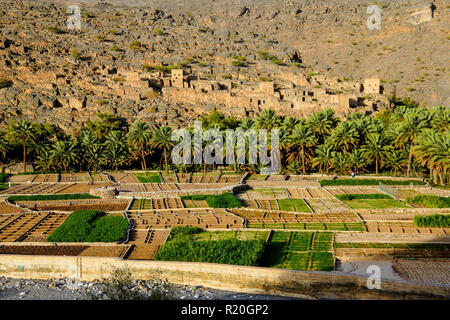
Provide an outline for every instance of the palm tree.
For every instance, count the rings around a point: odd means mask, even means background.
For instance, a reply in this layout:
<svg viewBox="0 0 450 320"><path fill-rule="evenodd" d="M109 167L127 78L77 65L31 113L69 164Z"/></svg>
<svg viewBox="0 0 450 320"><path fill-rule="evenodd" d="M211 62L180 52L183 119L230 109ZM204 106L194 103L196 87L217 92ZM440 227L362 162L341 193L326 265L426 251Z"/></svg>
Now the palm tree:
<svg viewBox="0 0 450 320"><path fill-rule="evenodd" d="M250 118L244 118L246 119L242 119L239 125L239 129L240 128L244 131L246 131L252 129L254 126L254 120Z"/></svg>
<svg viewBox="0 0 450 320"><path fill-rule="evenodd" d="M353 168L357 175L358 173L359 175L360 170L364 169L364 168L367 164L367 160L362 151L358 149L356 149L352 151L354 152L349 153L349 159L351 167Z"/></svg>
<svg viewBox="0 0 450 320"><path fill-rule="evenodd" d="M321 173L323 173L324 168L327 174L328 174L329 170L332 166L332 152L333 148L331 145L327 144L322 144L324 145L319 145L317 149L315 151L316 155L312 160L312 167L319 167L320 174Z"/></svg>
<svg viewBox="0 0 450 320"><path fill-rule="evenodd" d="M305 153L305 149L313 147L317 144L317 139L314 135L310 127L306 125L300 124L295 126L292 133L291 138L291 145L300 148L300 153L302 161L302 166L303 174L306 174L306 166Z"/></svg>
<svg viewBox="0 0 450 320"><path fill-rule="evenodd" d="M417 143L414 147L414 153L421 164L428 167L433 175L433 179L437 184L437 178L438 176L442 184L444 184L444 179L447 175L447 173L450 168L450 132L440 133L430 129L426 129L418 138Z"/></svg>
<svg viewBox="0 0 450 320"><path fill-rule="evenodd" d="M93 172L97 172L99 169L101 164L104 160L104 145L98 143L93 145L88 149L88 151L85 155L86 159L89 169L95 171Z"/></svg>
<svg viewBox="0 0 450 320"><path fill-rule="evenodd" d="M10 145L8 141L4 136L3 132L1 132L0 135L0 152L2 160L5 159L6 159L6 155L9 150L11 149Z"/></svg>
<svg viewBox="0 0 450 320"><path fill-rule="evenodd" d="M332 167L336 173L341 174L347 174L350 170L352 165L351 160L349 154L347 154L340 152L333 152L332 155Z"/></svg>
<svg viewBox="0 0 450 320"><path fill-rule="evenodd" d="M147 123L140 121L135 121L132 126L129 133L127 135L128 142L131 148L132 152L136 159L141 158L141 165L143 170L147 170L146 157L150 152L148 149L152 136L149 125Z"/></svg>
<svg viewBox="0 0 450 320"><path fill-rule="evenodd" d="M297 125L300 123L299 119L297 119L292 117L288 117L286 118L285 118L282 124L281 128L282 128L290 134L291 134L295 127Z"/></svg>
<svg viewBox="0 0 450 320"><path fill-rule="evenodd" d="M394 141L394 145L398 147L405 147L409 145L409 152L407 172L407 176L410 177L410 171L413 155L413 149L415 140L422 131L428 127L428 119L425 115L418 112L406 112L404 122L402 122L398 128L398 135Z"/></svg>
<svg viewBox="0 0 450 320"><path fill-rule="evenodd" d="M280 119L276 114L274 110L270 109L264 109L257 118L256 120L257 128L259 129L263 129L270 130L277 127L281 124L281 120Z"/></svg>
<svg viewBox="0 0 450 320"><path fill-rule="evenodd" d="M398 172L404 171L406 169L407 163L406 155L404 150L392 150L385 160L385 164L384 164L387 168L391 168L391 172L394 171L394 176L398 176Z"/></svg>
<svg viewBox="0 0 450 320"><path fill-rule="evenodd" d="M335 150L342 150L345 155L350 149L358 144L359 140L359 135L357 130L354 124L349 122L342 122L331 132L330 141L333 146Z"/></svg>
<svg viewBox="0 0 450 320"><path fill-rule="evenodd" d="M112 166L115 171L118 167L128 163L129 157L128 148L125 134L121 131L111 131L106 137L104 156L106 162Z"/></svg>
<svg viewBox="0 0 450 320"><path fill-rule="evenodd" d="M21 143L23 147L23 160L24 172L26 172L26 164L27 144L30 142L34 141L35 137L35 133L33 128L32 123L27 120L23 119L18 122L14 122L12 128L11 135L13 139Z"/></svg>
<svg viewBox="0 0 450 320"><path fill-rule="evenodd" d="M54 166L52 154L52 151L48 149L47 150L43 150L43 152L41 154L37 156L36 161L36 165L38 169L45 171L52 171Z"/></svg>
<svg viewBox="0 0 450 320"><path fill-rule="evenodd" d="M366 144L362 148L362 153L369 163L371 163L375 160L376 175L378 173L379 165L384 163L383 162L388 156L392 149L392 147L387 144L386 138L381 134L369 134L367 138Z"/></svg>
<svg viewBox="0 0 450 320"><path fill-rule="evenodd" d="M443 133L450 130L450 109L442 106L436 106L431 112L431 128L432 128L437 131Z"/></svg>
<svg viewBox="0 0 450 320"><path fill-rule="evenodd" d="M51 160L56 166L65 171L71 166L69 165L75 164L79 157L77 150L77 144L73 141L57 141L53 146Z"/></svg>
<svg viewBox="0 0 450 320"><path fill-rule="evenodd" d="M173 148L175 144L172 140L173 129L172 128L167 126L162 126L164 127L161 127L157 130L152 138L151 142L151 146L156 148L161 149L164 151L164 158L165 162L166 172L169 172L168 163L167 153Z"/></svg>
<svg viewBox="0 0 450 320"><path fill-rule="evenodd" d="M317 112L312 114L308 117L307 122L318 139L322 142L325 140L325 136L328 136L336 126L339 121L335 116L334 110L330 109L323 110L325 111Z"/></svg>

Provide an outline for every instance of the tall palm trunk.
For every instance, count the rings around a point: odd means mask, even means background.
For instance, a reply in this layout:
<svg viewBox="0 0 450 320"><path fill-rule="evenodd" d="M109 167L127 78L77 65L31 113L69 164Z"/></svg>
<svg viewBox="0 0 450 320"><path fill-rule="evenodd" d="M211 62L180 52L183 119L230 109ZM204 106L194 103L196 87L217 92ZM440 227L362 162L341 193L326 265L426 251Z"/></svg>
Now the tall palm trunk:
<svg viewBox="0 0 450 320"><path fill-rule="evenodd" d="M26 144L24 140L23 145L23 172L26 172Z"/></svg>
<svg viewBox="0 0 450 320"><path fill-rule="evenodd" d="M166 173L170 172L169 171L168 167L167 152L165 147L164 150L164 155L165 161Z"/></svg>
<svg viewBox="0 0 450 320"><path fill-rule="evenodd" d="M145 156L143 148L141 150L142 163L143 165L143 170L147 171Z"/></svg>
<svg viewBox="0 0 450 320"><path fill-rule="evenodd" d="M378 166L379 168L378 164L378 160L376 157L376 175L378 175Z"/></svg>
<svg viewBox="0 0 450 320"><path fill-rule="evenodd" d="M306 174L305 165L305 158L304 147L302 147L302 153L301 151L302 156L302 160L303 174Z"/></svg>
<svg viewBox="0 0 450 320"><path fill-rule="evenodd" d="M413 154L412 149L413 151L413 144L411 143L409 154L408 164L407 173L407 177L411 176L410 175L410 171L412 159Z"/></svg>

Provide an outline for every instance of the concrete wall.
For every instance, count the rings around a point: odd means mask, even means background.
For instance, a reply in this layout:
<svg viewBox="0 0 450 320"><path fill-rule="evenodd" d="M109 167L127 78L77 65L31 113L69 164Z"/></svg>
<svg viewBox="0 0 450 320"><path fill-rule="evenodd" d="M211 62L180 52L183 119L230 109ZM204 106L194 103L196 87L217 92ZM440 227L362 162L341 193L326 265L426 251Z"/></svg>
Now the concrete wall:
<svg viewBox="0 0 450 320"><path fill-rule="evenodd" d="M129 267L135 278L144 280L153 279L166 279L171 282L188 285L200 285L212 288L252 293L267 293L299 297L322 298L380 299L385 298L439 298L444 299L450 297L450 288L438 285L433 286L397 281L382 281L380 290L369 290L366 286L366 279L351 275L339 275L335 273L298 271L252 267L199 263L150 261L131 261L109 258L81 257L42 256L0 255L0 276L15 278L29 278L42 279L72 277L82 280L93 280L108 276L112 267Z"/></svg>

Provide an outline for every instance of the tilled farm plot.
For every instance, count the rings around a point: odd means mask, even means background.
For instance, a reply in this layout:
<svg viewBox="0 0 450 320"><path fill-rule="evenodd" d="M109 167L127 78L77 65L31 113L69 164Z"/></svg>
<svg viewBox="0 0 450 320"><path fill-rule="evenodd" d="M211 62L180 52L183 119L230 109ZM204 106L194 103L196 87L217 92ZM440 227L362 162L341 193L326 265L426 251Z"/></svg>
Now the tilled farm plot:
<svg viewBox="0 0 450 320"><path fill-rule="evenodd" d="M426 187L418 188L401 188L397 187L397 188L393 187L387 188L385 187L387 192L392 195L399 199L414 198L415 196L424 195L432 195L442 197L448 197L450 196L450 192L449 190L445 190L434 188L424 188Z"/></svg>
<svg viewBox="0 0 450 320"><path fill-rule="evenodd" d="M52 210L59 211L65 211L88 210L99 210L104 212L119 211L124 211L127 207L129 202L128 200L114 199L79 199L75 200L67 200L31 201L19 201L18 203L21 207L25 207L33 210L42 211L48 211Z"/></svg>
<svg viewBox="0 0 450 320"><path fill-rule="evenodd" d="M243 228L243 220L223 209L180 209L178 210L166 210L147 212L129 212L128 215L134 221L136 229L163 229L180 226L193 226L203 228Z"/></svg>
<svg viewBox="0 0 450 320"><path fill-rule="evenodd" d="M41 225L45 228L47 221L51 221L53 214L49 213L40 212L38 213L27 213L16 215L12 218L9 218L8 224L2 223L3 226L0 230L0 242L10 242L21 241L29 235ZM54 224L55 230L59 225ZM60 219L61 223L62 223L63 219Z"/></svg>
<svg viewBox="0 0 450 320"><path fill-rule="evenodd" d="M132 184L139 183L139 181L137 177L134 174L130 173L107 173L112 179L114 182L122 184Z"/></svg>
<svg viewBox="0 0 450 320"><path fill-rule="evenodd" d="M0 214L16 213L20 213L24 211L24 209L17 207L13 205L6 204L5 202L0 202Z"/></svg>
<svg viewBox="0 0 450 320"><path fill-rule="evenodd" d="M429 234L447 236L445 235L450 235L450 228L438 228L420 227L416 227L412 221L399 222L383 221L370 221L365 223L367 227L367 232L382 233L419 234Z"/></svg>
<svg viewBox="0 0 450 320"><path fill-rule="evenodd" d="M92 181L95 183L104 182L109 182L108 177L106 175L99 173L93 173L95 174L91 174Z"/></svg>
<svg viewBox="0 0 450 320"><path fill-rule="evenodd" d="M228 175L224 174L218 179L217 183L224 184L237 184L240 180L243 177L236 175Z"/></svg>
<svg viewBox="0 0 450 320"><path fill-rule="evenodd" d="M323 188L316 188L310 187L312 188L288 188L287 191L290 195L291 198L314 199L333 199L332 195L329 193Z"/></svg>
<svg viewBox="0 0 450 320"><path fill-rule="evenodd" d="M446 285L450 285L450 259L427 259L417 260L396 259L393 265L394 270L399 273L402 278L409 281L427 283L437 283Z"/></svg>
<svg viewBox="0 0 450 320"><path fill-rule="evenodd" d="M267 210L280 211L277 200L273 199L271 200L243 200L243 206L258 209Z"/></svg>
<svg viewBox="0 0 450 320"><path fill-rule="evenodd" d="M185 208L208 208L209 206L206 201L207 200L199 200L187 199L183 199L182 201Z"/></svg>
<svg viewBox="0 0 450 320"><path fill-rule="evenodd" d="M59 256L81 256L104 257L123 257L129 248L129 245L78 245L64 245L59 244L55 245L0 245L0 254L36 255Z"/></svg>
<svg viewBox="0 0 450 320"><path fill-rule="evenodd" d="M48 183L31 183L29 184L23 184L17 185L7 189L0 191L0 194L46 194L69 193L76 193L74 192L68 192L68 189L74 185L72 184Z"/></svg>
<svg viewBox="0 0 450 320"><path fill-rule="evenodd" d="M183 203L180 198L158 198L154 199L134 199L131 205L130 210L143 210L164 209L175 209L184 208Z"/></svg>
<svg viewBox="0 0 450 320"><path fill-rule="evenodd" d="M33 182L58 182L58 175L56 174L38 174L30 181Z"/></svg>
<svg viewBox="0 0 450 320"><path fill-rule="evenodd" d="M43 220L28 232L22 242L45 242L48 236L61 225L68 218L69 214L59 213L49 213Z"/></svg>
<svg viewBox="0 0 450 320"><path fill-rule="evenodd" d="M333 195L357 194L382 194L383 192L378 189L379 188L371 187L362 187L346 186L344 187L326 187L327 190Z"/></svg>
<svg viewBox="0 0 450 320"><path fill-rule="evenodd" d="M349 209L346 205L336 199L305 199L305 200L308 204L314 211L315 212L329 212L344 211L348 211Z"/></svg>
<svg viewBox="0 0 450 320"><path fill-rule="evenodd" d="M158 250L165 242L171 230L133 230L130 236L129 244L133 244L132 250L126 258L132 260L137 260L152 259Z"/></svg>
<svg viewBox="0 0 450 320"><path fill-rule="evenodd" d="M190 184L191 183L198 183L200 184L204 183L211 184L215 183L218 177L218 174L212 175L202 174L204 175L198 175L194 174L191 178ZM181 179L180 175L178 175L180 183L181 182L187 183L186 182L188 181L185 179Z"/></svg>
<svg viewBox="0 0 450 320"><path fill-rule="evenodd" d="M60 182L83 182L88 183L91 181L90 177L88 173L64 173L60 174Z"/></svg>
<svg viewBox="0 0 450 320"><path fill-rule="evenodd" d="M81 193L89 193L89 191L93 188L98 188L102 187L111 186L111 183L98 183L94 184L82 183L76 183L72 184L68 184L65 188L60 190L60 191L53 193L60 194Z"/></svg>

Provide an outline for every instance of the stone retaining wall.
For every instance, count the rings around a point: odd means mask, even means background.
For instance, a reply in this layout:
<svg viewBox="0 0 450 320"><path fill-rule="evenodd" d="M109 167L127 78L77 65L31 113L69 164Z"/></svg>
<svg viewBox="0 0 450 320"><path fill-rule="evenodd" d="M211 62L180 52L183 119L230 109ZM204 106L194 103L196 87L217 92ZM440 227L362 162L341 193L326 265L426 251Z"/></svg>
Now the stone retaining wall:
<svg viewBox="0 0 450 320"><path fill-rule="evenodd" d="M450 295L450 287L442 285L429 285L400 281L381 281L381 290L368 290L366 278L350 275L344 275L333 272L312 272L214 264L181 262L143 261L129 261L111 258L78 257L5 255L0 255L0 276L15 278L32 278L37 279L66 278L70 277L88 281L97 280L109 275L112 267L129 267L134 278L145 280L159 278L175 283L194 286L199 285L212 288L251 293L264 293L309 298L338 298L361 299L390 299L394 298L405 299L430 298L447 299Z"/></svg>

